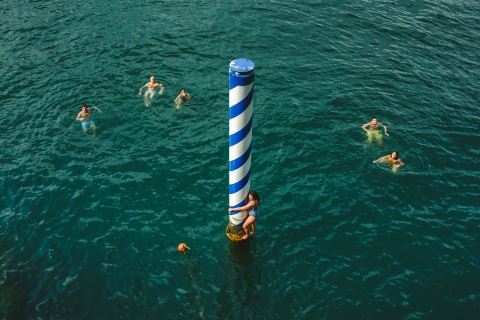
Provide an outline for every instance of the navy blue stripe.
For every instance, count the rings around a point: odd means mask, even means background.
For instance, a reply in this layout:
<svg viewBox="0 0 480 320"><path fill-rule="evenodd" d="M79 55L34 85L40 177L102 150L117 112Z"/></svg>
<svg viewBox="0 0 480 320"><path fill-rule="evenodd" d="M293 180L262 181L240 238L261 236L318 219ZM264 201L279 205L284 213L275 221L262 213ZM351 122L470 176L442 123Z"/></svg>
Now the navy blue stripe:
<svg viewBox="0 0 480 320"><path fill-rule="evenodd" d="M252 85L251 90L245 98L233 106L232 105L229 109L229 119L232 119L236 117L246 110L250 104L253 98L254 92L254 85L253 87Z"/></svg>
<svg viewBox="0 0 480 320"><path fill-rule="evenodd" d="M242 227L243 229L243 225L249 216L247 214L247 216L241 223L236 226L238 227Z"/></svg>
<svg viewBox="0 0 480 320"><path fill-rule="evenodd" d="M232 194L233 194L239 191L246 185L250 178L250 169L243 179L233 184L229 185L229 193Z"/></svg>
<svg viewBox="0 0 480 320"><path fill-rule="evenodd" d="M239 131L229 136L229 146L233 146L245 139L245 138L249 133L251 129L252 126L253 116L252 117L245 127Z"/></svg>
<svg viewBox="0 0 480 320"><path fill-rule="evenodd" d="M236 75L235 72L231 71L229 73L229 90L230 90L238 86L245 86L251 84L254 80L254 71L251 75L247 76Z"/></svg>
<svg viewBox="0 0 480 320"><path fill-rule="evenodd" d="M249 202L248 193L244 200L241 201L241 202L234 206L230 206L229 208L237 208L245 205ZM228 213L230 214L228 215L233 215L239 212L240 211L233 211Z"/></svg>
<svg viewBox="0 0 480 320"><path fill-rule="evenodd" d="M244 154L234 160L229 162L229 171L233 171L241 167L247 161L250 156L251 152L251 143L250 145Z"/></svg>
<svg viewBox="0 0 480 320"><path fill-rule="evenodd" d="M234 206L230 206L230 208L236 208L246 205L248 202L248 193L244 200L241 201L241 202ZM233 215L239 212L237 211L235 212L229 212L230 215Z"/></svg>

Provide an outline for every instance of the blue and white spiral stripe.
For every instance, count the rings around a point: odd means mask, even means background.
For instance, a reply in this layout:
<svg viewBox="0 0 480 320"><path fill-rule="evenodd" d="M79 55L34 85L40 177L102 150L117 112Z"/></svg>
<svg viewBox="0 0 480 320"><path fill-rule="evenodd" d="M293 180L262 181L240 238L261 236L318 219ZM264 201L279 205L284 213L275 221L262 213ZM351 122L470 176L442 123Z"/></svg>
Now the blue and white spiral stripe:
<svg viewBox="0 0 480 320"><path fill-rule="evenodd" d="M248 203L248 194L250 190L250 180L251 158L252 126L254 82L254 64L250 60L244 59L238 59L231 62L230 67L229 110L229 205L231 208L243 206ZM235 225L242 225L248 214L245 210L238 212L230 212L230 221Z"/></svg>

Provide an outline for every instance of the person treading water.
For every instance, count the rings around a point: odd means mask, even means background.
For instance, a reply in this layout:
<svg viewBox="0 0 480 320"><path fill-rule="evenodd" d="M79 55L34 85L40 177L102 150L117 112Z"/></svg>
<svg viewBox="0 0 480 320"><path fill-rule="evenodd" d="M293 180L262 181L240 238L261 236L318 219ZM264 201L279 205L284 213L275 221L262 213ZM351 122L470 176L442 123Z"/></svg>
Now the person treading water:
<svg viewBox="0 0 480 320"><path fill-rule="evenodd" d="M398 151L394 151L391 155L387 155L378 159L374 161L373 162L373 163L377 163L379 162L384 163L388 163L392 165L392 170L395 172L400 166L404 165L404 164L399 157L399 155Z"/></svg>
<svg viewBox="0 0 480 320"><path fill-rule="evenodd" d="M144 100L147 107L151 105L152 100L155 94L155 89L159 87L159 94L163 94L164 89L163 85L156 82L154 76L150 76L150 82L147 83L139 89L139 95L143 94L142 93L142 89L146 87L148 88L144 96Z"/></svg>
<svg viewBox="0 0 480 320"><path fill-rule="evenodd" d="M387 127L383 124L379 122L378 122L376 117L373 117L371 122L362 125L362 129L366 131L367 132L368 142L370 143L372 142L372 138L375 138L381 145L382 141L382 135L379 129L379 126L383 126L386 137L390 135L387 132ZM368 130L367 126L369 126Z"/></svg>
<svg viewBox="0 0 480 320"><path fill-rule="evenodd" d="M187 93L184 88L182 88L180 89L180 93L174 100L177 106L177 109L182 104L188 100L192 99L191 98L190 94Z"/></svg>
<svg viewBox="0 0 480 320"><path fill-rule="evenodd" d="M79 112L76 118L77 121L82 121L81 124L84 131L84 132L88 132L86 131L91 128L93 132L94 134L96 130L96 128L95 123L92 118L91 109L95 109L99 112L101 112L102 111L98 108L94 106L90 108L85 104L83 104L82 107L82 111Z"/></svg>

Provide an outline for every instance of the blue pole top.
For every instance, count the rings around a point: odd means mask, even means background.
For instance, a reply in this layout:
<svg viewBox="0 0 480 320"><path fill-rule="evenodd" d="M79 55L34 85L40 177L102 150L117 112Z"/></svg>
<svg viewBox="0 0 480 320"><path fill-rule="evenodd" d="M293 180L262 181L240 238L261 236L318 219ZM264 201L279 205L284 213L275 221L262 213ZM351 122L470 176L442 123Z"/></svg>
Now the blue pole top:
<svg viewBox="0 0 480 320"><path fill-rule="evenodd" d="M252 71L255 67L253 62L250 60L242 58L234 60L230 63L230 71L242 73L246 73Z"/></svg>

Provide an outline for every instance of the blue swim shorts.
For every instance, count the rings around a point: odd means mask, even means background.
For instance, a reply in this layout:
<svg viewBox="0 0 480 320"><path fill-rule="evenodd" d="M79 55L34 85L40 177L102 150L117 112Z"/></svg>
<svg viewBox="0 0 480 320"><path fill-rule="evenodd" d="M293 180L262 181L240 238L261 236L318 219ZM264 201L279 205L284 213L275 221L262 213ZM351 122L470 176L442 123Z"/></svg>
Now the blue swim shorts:
<svg viewBox="0 0 480 320"><path fill-rule="evenodd" d="M95 121L94 123L93 119L88 120L90 121L82 121L81 124L83 129L88 129L92 127L90 126L95 126Z"/></svg>

